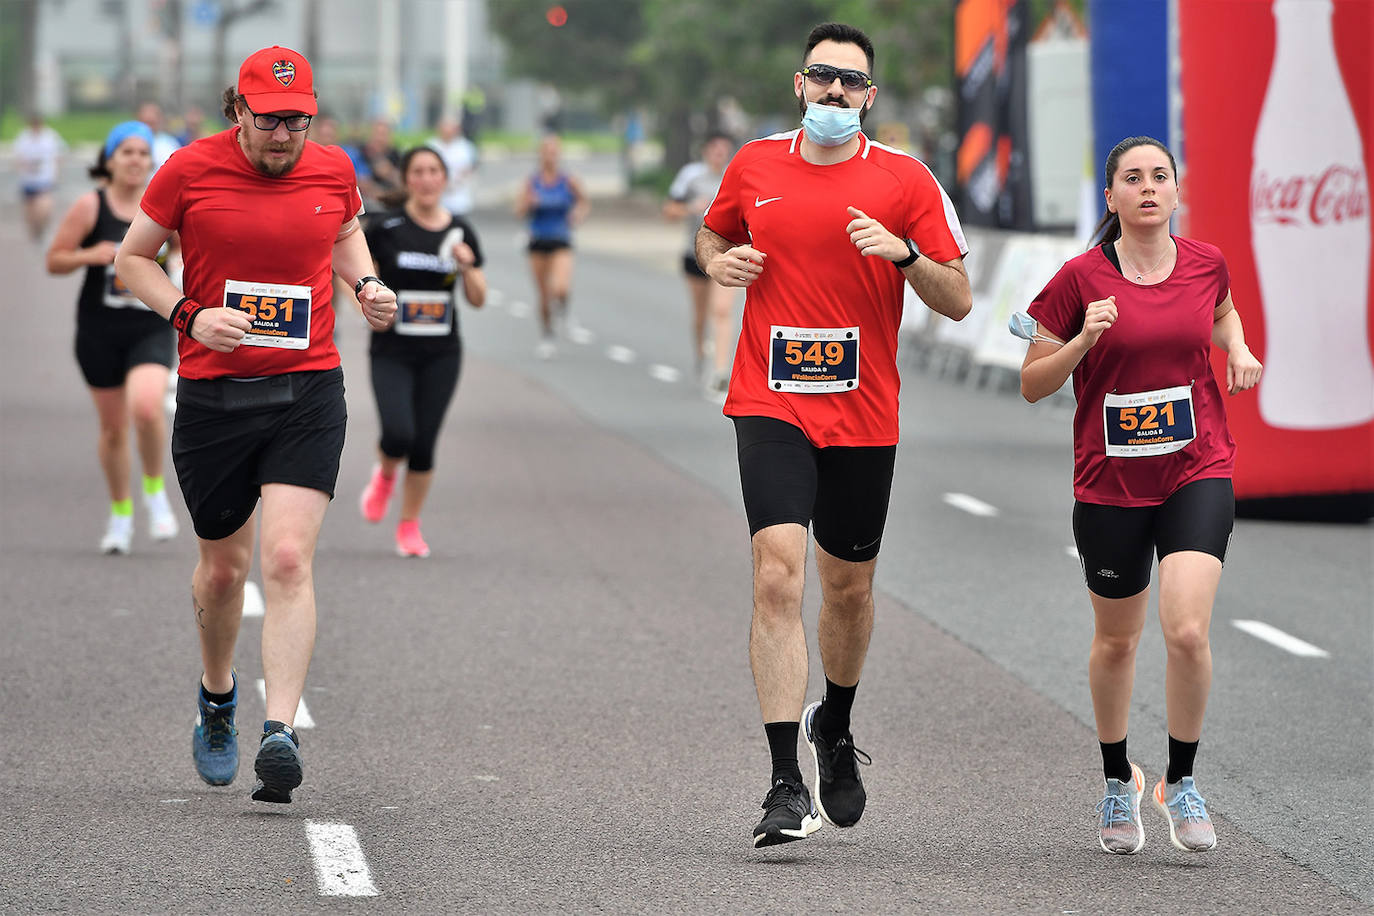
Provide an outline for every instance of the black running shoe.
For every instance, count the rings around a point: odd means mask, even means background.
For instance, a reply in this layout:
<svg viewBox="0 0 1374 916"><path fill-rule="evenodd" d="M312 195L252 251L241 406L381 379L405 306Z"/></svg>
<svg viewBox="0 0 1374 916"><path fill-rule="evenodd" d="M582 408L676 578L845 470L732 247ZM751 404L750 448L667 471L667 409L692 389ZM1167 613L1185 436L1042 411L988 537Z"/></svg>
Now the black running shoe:
<svg viewBox="0 0 1374 916"><path fill-rule="evenodd" d="M821 828L822 823L811 795L804 784L784 778L778 778L765 798L761 807L767 812L753 832L753 842L755 847L775 845L803 839Z"/></svg>
<svg viewBox="0 0 1374 916"><path fill-rule="evenodd" d="M292 802L291 791L301 785L303 774L302 760L299 750L299 741L294 730L286 724L269 719L264 726L264 732L255 762L255 771L258 781L251 796L253 800L277 803L288 803Z"/></svg>
<svg viewBox="0 0 1374 916"><path fill-rule="evenodd" d="M866 802L866 794L856 764L871 765L871 756L854 746L851 733L833 742L820 734L814 723L822 703L816 701L805 709L802 720L803 731L816 763L817 806L825 821L837 827L851 827L861 818Z"/></svg>

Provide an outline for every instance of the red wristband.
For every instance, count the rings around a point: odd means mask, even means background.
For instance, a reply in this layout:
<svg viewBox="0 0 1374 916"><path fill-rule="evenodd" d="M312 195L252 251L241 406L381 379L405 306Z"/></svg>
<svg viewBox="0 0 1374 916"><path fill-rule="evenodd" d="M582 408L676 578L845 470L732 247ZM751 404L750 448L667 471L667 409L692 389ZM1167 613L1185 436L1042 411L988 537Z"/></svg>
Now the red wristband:
<svg viewBox="0 0 1374 916"><path fill-rule="evenodd" d="M195 318L204 307L189 297L182 297L174 307L170 316L170 320L174 328L180 333L190 338L193 323Z"/></svg>

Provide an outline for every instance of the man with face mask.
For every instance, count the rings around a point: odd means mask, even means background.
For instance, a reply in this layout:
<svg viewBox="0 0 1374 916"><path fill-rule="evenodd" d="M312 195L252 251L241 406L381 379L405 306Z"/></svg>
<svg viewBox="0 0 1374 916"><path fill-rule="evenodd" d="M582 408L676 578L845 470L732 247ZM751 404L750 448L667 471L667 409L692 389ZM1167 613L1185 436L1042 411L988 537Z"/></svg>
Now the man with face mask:
<svg viewBox="0 0 1374 916"><path fill-rule="evenodd" d="M971 292L962 260L968 248L949 198L926 166L905 153L870 142L859 129L875 98L873 44L861 30L835 22L813 28L793 86L802 116L802 128L751 142L732 159L697 237L696 255L711 279L725 287L746 287L746 306L724 413L735 422L743 496L751 533L754 571L750 658L773 767L762 820L752 832L755 847L804 839L826 821L840 828L854 825L867 801L856 764L872 762L852 741L850 713L873 625L872 581L888 505L898 431L897 339L905 282L935 311L958 321L971 309ZM824 700L806 706L807 644L801 613L809 524L813 529L822 595L818 641L826 677ZM799 731L804 732L815 761L815 800L803 782L797 757Z"/></svg>
<svg viewBox="0 0 1374 916"><path fill-rule="evenodd" d="M174 466L198 538L199 560L191 584L203 669L197 692L198 715L192 738L193 761L201 779L212 785L228 785L238 769L235 715L239 687L232 665L255 537L253 520L261 501L261 567L265 605L262 646L267 718L256 754L254 800L287 804L303 779L299 742L293 725L313 649L316 623L312 563L318 533L336 482L346 423L342 370L333 339L332 277L336 273L352 288L365 319L376 329L389 327L395 314L395 294L369 273L374 265L357 218L363 206L346 152L305 139L317 107L309 62L294 50L275 46L249 55L224 97L224 113L234 126L181 148L153 177L115 261L118 276L139 299L171 322L179 335L179 380L172 446ZM170 282L152 258L173 231L181 233L185 295Z"/></svg>

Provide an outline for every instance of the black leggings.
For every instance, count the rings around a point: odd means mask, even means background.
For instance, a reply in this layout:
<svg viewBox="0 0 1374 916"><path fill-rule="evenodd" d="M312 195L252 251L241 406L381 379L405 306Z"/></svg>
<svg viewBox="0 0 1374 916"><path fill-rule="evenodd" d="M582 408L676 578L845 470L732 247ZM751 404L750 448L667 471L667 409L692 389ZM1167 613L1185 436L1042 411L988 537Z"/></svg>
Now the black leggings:
<svg viewBox="0 0 1374 916"><path fill-rule="evenodd" d="M1234 495L1230 478L1207 478L1184 485L1159 506L1121 507L1075 502L1072 528L1089 590L1102 597L1116 599L1134 596L1149 586L1153 559L1184 550L1204 552L1224 562L1234 522Z"/></svg>
<svg viewBox="0 0 1374 916"><path fill-rule="evenodd" d="M380 451L390 458L408 458L407 469L416 472L427 472L433 469L435 447L446 410L458 384L462 354L460 341L459 348L453 351L421 356L371 354L371 379L381 423Z"/></svg>

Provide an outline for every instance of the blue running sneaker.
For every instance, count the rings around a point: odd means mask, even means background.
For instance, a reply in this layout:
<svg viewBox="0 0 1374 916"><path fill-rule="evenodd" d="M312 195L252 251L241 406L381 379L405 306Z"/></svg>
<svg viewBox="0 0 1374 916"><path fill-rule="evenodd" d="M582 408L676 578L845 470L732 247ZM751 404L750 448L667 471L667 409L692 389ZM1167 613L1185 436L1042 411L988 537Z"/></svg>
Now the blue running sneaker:
<svg viewBox="0 0 1374 916"><path fill-rule="evenodd" d="M298 738L292 727L276 720L267 720L264 724L264 731L255 763L255 771L258 781L251 796L252 800L288 804L292 801L291 791L302 783L303 770Z"/></svg>
<svg viewBox="0 0 1374 916"><path fill-rule="evenodd" d="M1109 778L1105 782L1104 796L1096 809L1100 816L1100 827L1099 843L1104 852L1127 855L1138 853L1144 847L1145 839L1140 814L1140 807L1144 784L1143 773L1139 767L1131 763L1132 779L1127 782Z"/></svg>
<svg viewBox="0 0 1374 916"><path fill-rule="evenodd" d="M231 672L233 683L230 700L218 705L207 700L202 686L198 683L197 695L198 713L193 732L192 750L196 770L205 783L215 786L228 785L234 780L239 764L236 736L235 713L237 702L237 677Z"/></svg>
<svg viewBox="0 0 1374 916"><path fill-rule="evenodd" d="M1182 777L1179 783L1166 784L1162 777L1153 792L1155 806L1168 820L1171 842L1176 848L1186 852L1199 852L1213 849L1218 844L1215 831L1205 806L1205 801L1195 788L1193 776Z"/></svg>

